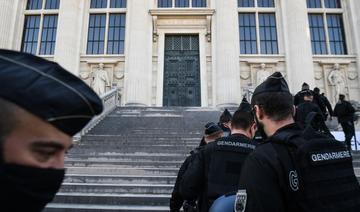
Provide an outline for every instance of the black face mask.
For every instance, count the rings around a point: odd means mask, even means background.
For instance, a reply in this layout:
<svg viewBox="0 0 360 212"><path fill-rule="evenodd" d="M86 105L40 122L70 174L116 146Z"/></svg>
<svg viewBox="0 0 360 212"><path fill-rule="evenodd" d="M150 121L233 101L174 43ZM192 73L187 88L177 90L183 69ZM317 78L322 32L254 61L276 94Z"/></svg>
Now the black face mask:
<svg viewBox="0 0 360 212"><path fill-rule="evenodd" d="M24 166L20 165L8 164L1 163L0 166L0 196L1 206L0 204L1 211L8 212L20 212L24 211L29 212L40 212L45 207L47 203L51 202L59 189L64 178L65 173L65 169L47 169Z"/></svg>

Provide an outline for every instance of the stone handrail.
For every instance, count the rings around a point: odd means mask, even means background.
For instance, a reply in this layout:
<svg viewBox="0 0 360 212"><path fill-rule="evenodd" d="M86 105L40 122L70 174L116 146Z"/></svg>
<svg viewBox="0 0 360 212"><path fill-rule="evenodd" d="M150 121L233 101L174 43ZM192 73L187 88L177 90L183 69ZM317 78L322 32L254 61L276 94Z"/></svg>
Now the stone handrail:
<svg viewBox="0 0 360 212"><path fill-rule="evenodd" d="M88 132L93 128L111 112L119 105L119 101L118 96L119 95L118 90L119 89L115 88L111 90L102 95L101 98L103 103L104 109L102 113L94 117L79 133L75 135L73 140L75 141L79 141L83 135L84 135Z"/></svg>

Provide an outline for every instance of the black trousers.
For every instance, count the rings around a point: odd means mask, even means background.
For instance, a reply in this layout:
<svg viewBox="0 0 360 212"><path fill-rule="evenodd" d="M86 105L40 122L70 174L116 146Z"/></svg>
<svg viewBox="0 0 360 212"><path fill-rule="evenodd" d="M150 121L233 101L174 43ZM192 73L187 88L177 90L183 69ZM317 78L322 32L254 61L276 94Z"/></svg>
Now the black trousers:
<svg viewBox="0 0 360 212"><path fill-rule="evenodd" d="M351 140L352 138L355 134L355 130L354 123L351 121L347 121L349 122L344 122L340 123L344 132L345 136L345 144L349 147L347 148L351 149Z"/></svg>

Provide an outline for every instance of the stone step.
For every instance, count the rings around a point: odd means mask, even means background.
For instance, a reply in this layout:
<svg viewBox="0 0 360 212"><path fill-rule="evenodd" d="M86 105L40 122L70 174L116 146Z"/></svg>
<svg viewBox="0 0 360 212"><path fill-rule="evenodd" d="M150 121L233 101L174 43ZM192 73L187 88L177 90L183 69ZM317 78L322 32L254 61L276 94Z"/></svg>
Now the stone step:
<svg viewBox="0 0 360 212"><path fill-rule="evenodd" d="M162 176L177 175L178 171L178 168L141 168L127 167L123 166L125 167L108 167L110 168L104 167L66 167L67 169L67 173L72 174L93 174L112 175L157 175Z"/></svg>
<svg viewBox="0 0 360 212"><path fill-rule="evenodd" d="M100 140L115 141L155 141L161 140L170 141L175 141L174 143L178 141L197 141L202 138L202 134L194 134L185 133L187 134L183 134L163 135L156 135L152 134L146 135L126 135L122 134L118 135L108 135L110 134L104 135L87 135L83 137L82 136L82 141L96 141Z"/></svg>
<svg viewBox="0 0 360 212"><path fill-rule="evenodd" d="M183 162L184 161L145 161L137 160L139 161L119 160L111 160L107 159L103 160L81 159L71 159L67 158L65 162L65 166L69 167L70 166L75 166L96 167L115 167L122 166L143 167L167 167L180 168L180 167Z"/></svg>
<svg viewBox="0 0 360 212"><path fill-rule="evenodd" d="M76 148L72 149L70 153L73 154L87 154L92 153L96 154L101 153L105 154L108 153L132 153L143 154L147 153L158 154L158 153L163 154L172 154L176 153L177 154L181 154L190 152L193 148L167 148L159 149L149 148L143 147L145 148L125 147L119 147L121 146L113 147L107 146L100 149L99 149L88 147Z"/></svg>
<svg viewBox="0 0 360 212"><path fill-rule="evenodd" d="M67 156L67 158L85 159L96 160L118 160L139 161L181 161L185 159L189 152L180 154L178 153L170 153L166 154L154 153L129 153L107 152L103 153L99 152L95 152L89 153L88 152L82 153L74 153L70 152Z"/></svg>
<svg viewBox="0 0 360 212"><path fill-rule="evenodd" d="M146 144L134 143L130 144L124 143L119 143L111 145L106 142L102 143L102 145L99 141L99 144L84 143L80 144L76 144L72 150L69 152L75 151L78 149L121 149L119 150L126 149L142 149L163 150L169 150L174 149L189 150L193 149L197 146L195 145L190 145L180 144L182 145L160 144L156 143L152 144Z"/></svg>
<svg viewBox="0 0 360 212"><path fill-rule="evenodd" d="M81 143L76 144L75 147L80 146L90 146L103 147L104 145L113 146L121 145L134 146L140 146L159 147L166 146L179 147L184 146L195 147L199 145L200 141L200 139L195 140L197 141L178 141L166 140L146 141L119 141L107 140L81 141Z"/></svg>
<svg viewBox="0 0 360 212"><path fill-rule="evenodd" d="M129 193L134 194L171 194L173 189L173 185L165 184L116 184L94 183L63 183L61 187L60 192L67 193L71 192L86 193L95 193L102 192L100 193L119 194Z"/></svg>
<svg viewBox="0 0 360 212"><path fill-rule="evenodd" d="M53 203L81 204L110 205L114 206L123 205L135 205L148 206L146 205L155 206L168 206L169 202L170 195L166 194L115 194L93 193L72 193L74 192L69 193L59 192L55 197Z"/></svg>
<svg viewBox="0 0 360 212"><path fill-rule="evenodd" d="M154 185L159 184L163 184L174 185L176 179L176 175L171 175L167 176L165 175L161 176L153 175L106 175L76 174L66 174L66 176L64 182L69 183L93 183L116 184L152 184Z"/></svg>
<svg viewBox="0 0 360 212"><path fill-rule="evenodd" d="M106 205L84 204L72 204L54 203L50 203L43 212L115 212L113 211L120 212L152 212L169 211L169 207L167 206L153 206L147 205L143 206L125 205Z"/></svg>

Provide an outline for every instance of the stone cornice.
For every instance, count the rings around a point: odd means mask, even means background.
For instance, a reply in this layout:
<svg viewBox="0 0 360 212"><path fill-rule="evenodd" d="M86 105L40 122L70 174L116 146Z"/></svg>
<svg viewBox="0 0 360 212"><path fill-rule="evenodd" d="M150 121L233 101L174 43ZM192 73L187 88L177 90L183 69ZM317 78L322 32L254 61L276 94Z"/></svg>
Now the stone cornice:
<svg viewBox="0 0 360 212"><path fill-rule="evenodd" d="M162 8L160 9L155 9L149 10L149 14L152 16L153 26L153 42L156 42L158 37L158 17L172 17L176 16L179 17L192 16L196 16L205 17L206 19L206 26L207 34L206 32L207 41L210 42L211 40L211 25L212 17L215 12L215 10L214 9L202 8L195 8L197 9L191 8L180 8L182 9L176 8ZM176 25L175 27L173 26L172 28L176 28Z"/></svg>

